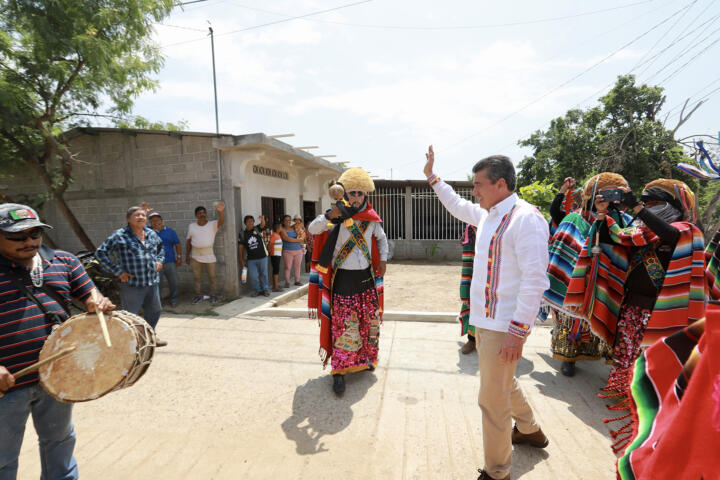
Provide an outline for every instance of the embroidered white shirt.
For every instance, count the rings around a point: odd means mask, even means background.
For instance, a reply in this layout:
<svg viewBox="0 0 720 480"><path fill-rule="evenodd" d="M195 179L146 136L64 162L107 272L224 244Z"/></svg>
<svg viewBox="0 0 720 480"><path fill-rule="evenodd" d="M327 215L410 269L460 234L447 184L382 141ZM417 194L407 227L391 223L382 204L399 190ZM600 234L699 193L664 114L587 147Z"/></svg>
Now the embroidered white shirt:
<svg viewBox="0 0 720 480"><path fill-rule="evenodd" d="M369 248L372 247L372 238L374 235L376 239L381 261L387 261L388 251L388 245L387 238L381 223L371 221L363 235ZM355 247L341 265L340 268L348 270L362 270L367 269L370 265L366 257L361 248ZM334 224L330 224L324 214L320 214L316 219L312 221L308 228L309 232L314 235L320 234L334 226ZM349 230L343 225L341 225L333 257L334 261L342 247L351 236Z"/></svg>
<svg viewBox="0 0 720 480"><path fill-rule="evenodd" d="M459 196L449 185L441 181L432 186L443 206L454 216L462 221L477 226L473 275L470 290L470 323L476 327L504 332L508 331L511 320L525 324L531 329L540 307L543 292L550 286L547 276L549 227L547 222L537 209L514 194L487 210ZM488 262L490 243L504 216L510 212L514 205L516 207L500 240L499 253L495 258L498 275L494 288L488 285ZM490 298L496 298L494 317L486 315L486 288L490 288Z"/></svg>

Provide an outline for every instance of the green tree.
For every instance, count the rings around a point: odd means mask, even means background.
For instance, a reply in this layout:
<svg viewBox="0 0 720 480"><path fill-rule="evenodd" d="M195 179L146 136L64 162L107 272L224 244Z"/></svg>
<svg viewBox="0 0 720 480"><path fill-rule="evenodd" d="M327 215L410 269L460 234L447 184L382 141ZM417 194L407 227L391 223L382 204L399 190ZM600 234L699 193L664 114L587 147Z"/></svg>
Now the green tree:
<svg viewBox="0 0 720 480"><path fill-rule="evenodd" d="M687 161L682 148L674 138L675 130L666 129L657 117L665 99L662 88L636 84L633 75L619 77L611 91L600 99L600 105L586 110L570 110L564 116L553 120L548 130L536 132L526 139L520 141L519 145L533 148L533 154L520 161L519 185L528 185L536 181L549 181L559 185L565 177L570 176L580 179L602 171L611 171L623 175L635 190L640 189L647 182L659 177L682 179L693 187L697 184L692 178L673 168L678 162Z"/></svg>
<svg viewBox="0 0 720 480"><path fill-rule="evenodd" d="M519 196L526 201L536 206L549 221L549 214L550 206L556 194L556 190L553 186L552 182L544 182L536 181L529 185L526 185L519 188Z"/></svg>
<svg viewBox="0 0 720 480"><path fill-rule="evenodd" d="M130 112L135 97L141 92L156 87L156 82L150 77L159 71L163 61L158 48L151 40L153 24L168 15L174 4L173 0L1 0L0 5L0 165L5 173L20 169L33 171L46 187L45 197L54 200L85 247L92 250L94 246L62 197L71 183L75 160L71 151L62 141L60 133L69 126L79 123L80 114L92 113L104 110L121 116Z"/></svg>

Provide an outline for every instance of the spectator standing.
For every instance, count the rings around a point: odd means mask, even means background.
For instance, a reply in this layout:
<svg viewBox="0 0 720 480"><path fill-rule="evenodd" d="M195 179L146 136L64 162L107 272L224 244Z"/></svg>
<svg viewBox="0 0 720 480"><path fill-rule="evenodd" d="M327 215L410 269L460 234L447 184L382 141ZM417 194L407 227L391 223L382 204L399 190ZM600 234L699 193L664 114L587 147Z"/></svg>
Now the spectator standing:
<svg viewBox="0 0 720 480"><path fill-rule="evenodd" d="M178 290L177 269L182 263L182 256L181 243L175 230L164 225L161 215L157 211L149 214L150 223L152 227L160 237L163 243L164 253L164 262L160 277L160 293L162 294L164 283L167 282L169 290L170 307L176 307L178 303Z"/></svg>
<svg viewBox="0 0 720 480"><path fill-rule="evenodd" d="M225 206L223 202L218 202L216 209L219 215L217 220L208 221L206 208L202 206L195 207L195 216L197 221L189 225L186 246L186 263L192 267L195 295L191 304L196 304L205 298L202 293L202 273L205 269L210 285L210 295L205 297L213 303L217 303L216 264L217 260L213 250L216 233L225 222L224 211Z"/></svg>
<svg viewBox="0 0 720 480"><path fill-rule="evenodd" d="M283 249L282 254L285 266L284 272L285 282L285 288L290 288L290 283L291 269L294 270L295 280L295 285L302 285L300 281L300 267L303 260L303 241L299 239L297 233L291 224L291 219L290 215L284 215L282 225L280 232L283 242Z"/></svg>
<svg viewBox="0 0 720 480"><path fill-rule="evenodd" d="M159 291L159 274L164 262L164 250L161 238L155 231L147 226L147 207L134 206L129 208L126 215L127 225L113 232L96 251L96 258L101 265L120 278L120 293L123 309L137 315L142 307L143 317L155 331L162 310ZM164 346L168 343L158 340L157 346ZM110 257L114 255L118 259L117 263Z"/></svg>
<svg viewBox="0 0 720 480"><path fill-rule="evenodd" d="M279 281L280 262L282 257L283 241L280 232L282 227L280 223L275 223L273 226L273 231L270 237L271 254L270 259L272 268L273 282L273 292L280 292Z"/></svg>
<svg viewBox="0 0 720 480"><path fill-rule="evenodd" d="M256 297L262 294L266 297L270 295L268 283L268 253L262 237L262 232L259 227L255 227L253 217L247 214L244 219L245 230L240 234L238 242L238 260L243 267L247 266L251 289L253 290L251 296ZM247 253L247 262L244 258L244 253Z"/></svg>

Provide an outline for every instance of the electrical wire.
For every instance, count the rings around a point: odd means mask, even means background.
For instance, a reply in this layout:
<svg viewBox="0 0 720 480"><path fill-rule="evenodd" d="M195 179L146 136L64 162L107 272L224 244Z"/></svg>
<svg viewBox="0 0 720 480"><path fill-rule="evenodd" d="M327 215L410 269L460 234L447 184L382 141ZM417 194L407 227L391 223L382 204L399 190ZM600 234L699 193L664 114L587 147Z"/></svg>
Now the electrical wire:
<svg viewBox="0 0 720 480"><path fill-rule="evenodd" d="M552 22L589 16L632 7L652 2L654 0L645 0L628 4L592 11L569 15L524 21L491 24L469 25L441 26L383 25L375 24L364 24L318 19L307 19L307 20L321 23L355 27L378 29L403 30L464 30L485 29L510 27ZM254 11L287 17L292 16L282 13L235 3L239 7Z"/></svg>
<svg viewBox="0 0 720 480"><path fill-rule="evenodd" d="M606 61L621 51L625 49L669 21L684 9L689 7L699 0L693 0L687 4L647 30L634 38L603 58L581 72L568 79L522 107L510 113L481 131L471 134L452 144L445 149L447 151L451 150L482 133L497 126L545 98L561 88L571 83Z"/></svg>
<svg viewBox="0 0 720 480"><path fill-rule="evenodd" d="M312 12L306 14L265 23L215 35L215 38L217 38L251 30L295 20L339 10L371 2L374 0L362 0L352 3L346 4L331 8L318 11ZM161 46L161 48L166 48L205 40L207 37L203 37L165 45Z"/></svg>

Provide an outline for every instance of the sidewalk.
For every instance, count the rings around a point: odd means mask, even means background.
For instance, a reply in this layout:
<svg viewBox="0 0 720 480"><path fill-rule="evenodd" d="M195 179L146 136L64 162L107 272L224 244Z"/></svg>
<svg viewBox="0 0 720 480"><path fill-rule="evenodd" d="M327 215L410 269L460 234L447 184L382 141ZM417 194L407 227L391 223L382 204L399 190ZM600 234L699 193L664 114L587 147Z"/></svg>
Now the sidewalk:
<svg viewBox="0 0 720 480"><path fill-rule="evenodd" d="M476 354L461 355L457 324L386 321L381 330L380 364L375 372L362 372L348 376L346 393L339 399L332 392L328 371L323 371L318 358L318 326L314 320L241 316L228 319L220 317L162 317L159 330L170 346L159 350L147 375L132 387L75 407L74 416L78 437L76 451L82 479L314 479L326 477L353 479L477 479L477 468L482 466L482 450ZM535 327L518 368L518 377L551 444L545 451L521 446L515 449L512 479L614 479L614 464L607 427L601 422L607 411L596 393L606 379L608 368L600 363L580 363L575 378L565 378L556 371L558 363L550 358L548 327ZM29 421L20 461L20 479L35 479L40 476L36 436Z"/></svg>

